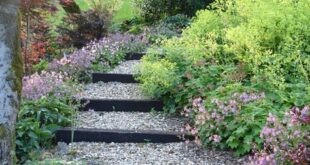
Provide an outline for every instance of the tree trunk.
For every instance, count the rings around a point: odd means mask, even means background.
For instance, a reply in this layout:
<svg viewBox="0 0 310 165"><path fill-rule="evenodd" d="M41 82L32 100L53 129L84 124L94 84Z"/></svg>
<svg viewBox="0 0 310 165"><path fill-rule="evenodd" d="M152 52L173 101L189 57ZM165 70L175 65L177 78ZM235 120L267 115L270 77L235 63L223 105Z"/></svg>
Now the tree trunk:
<svg viewBox="0 0 310 165"><path fill-rule="evenodd" d="M23 70L23 66L22 59L20 51L20 21L19 6L20 0L0 0L0 165L10 165L15 164L15 128L16 116L18 112L20 99L21 86Z"/></svg>

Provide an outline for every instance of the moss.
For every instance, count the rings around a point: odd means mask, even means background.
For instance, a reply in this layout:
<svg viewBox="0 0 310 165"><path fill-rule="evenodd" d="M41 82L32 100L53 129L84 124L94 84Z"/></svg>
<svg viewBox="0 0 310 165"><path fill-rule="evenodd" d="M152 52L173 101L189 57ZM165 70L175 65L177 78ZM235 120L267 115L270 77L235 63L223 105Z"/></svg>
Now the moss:
<svg viewBox="0 0 310 165"><path fill-rule="evenodd" d="M21 54L20 39L20 32L21 24L20 26L21 18L21 14L19 11L17 18L17 33L15 37L14 43L11 45L14 51L13 53L12 66L14 77L13 82L14 80L14 86L13 90L17 92L18 92L19 99L19 101L21 97L22 85L23 69L23 59ZM19 107L20 106L16 107L19 108Z"/></svg>
<svg viewBox="0 0 310 165"><path fill-rule="evenodd" d="M0 139L4 138L6 135L6 130L4 126L0 124Z"/></svg>

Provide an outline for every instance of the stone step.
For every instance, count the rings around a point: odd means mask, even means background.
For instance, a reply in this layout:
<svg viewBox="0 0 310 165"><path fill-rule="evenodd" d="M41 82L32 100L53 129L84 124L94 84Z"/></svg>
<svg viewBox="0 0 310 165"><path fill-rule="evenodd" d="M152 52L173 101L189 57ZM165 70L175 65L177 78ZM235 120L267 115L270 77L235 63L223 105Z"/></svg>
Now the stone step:
<svg viewBox="0 0 310 165"><path fill-rule="evenodd" d="M174 116L168 116L162 113L158 113L124 112L97 112L91 111L87 112L78 112L73 128L63 128L59 129L56 133L56 142L64 142L68 143L73 142L112 142L119 143L130 142L139 143L143 142L164 143L177 142L182 141L181 135L181 129L187 121L185 118Z"/></svg>
<svg viewBox="0 0 310 165"><path fill-rule="evenodd" d="M67 143L76 142L101 142L112 143L110 142L119 143L144 143L148 142L157 143L164 143L179 142L183 141L179 132L167 132L163 131L145 130L132 130L112 129L108 129L86 128L71 128L61 128L57 130L55 135L56 139L56 142L63 142ZM191 137L186 137L189 138Z"/></svg>
<svg viewBox="0 0 310 165"><path fill-rule="evenodd" d="M80 110L87 111L91 109L95 111L126 111L133 112L131 111L144 112L149 112L152 110L159 111L163 111L163 101L154 100L150 97L143 94L138 85L139 84L112 82L106 83L101 82L97 83L88 84L84 87L84 91L78 94L77 98L79 98L84 106Z"/></svg>
<svg viewBox="0 0 310 165"><path fill-rule="evenodd" d="M112 99L83 99L81 100L82 104L86 104L80 109L83 111L87 111L92 110L96 111L109 112L117 111L128 112L144 112L159 111L163 111L163 103L162 101L150 100L128 100L120 99L122 100Z"/></svg>
<svg viewBox="0 0 310 165"><path fill-rule="evenodd" d="M130 83L138 83L138 82L134 77L132 74L123 74L107 73L92 73L92 81L93 83L104 82L113 82Z"/></svg>
<svg viewBox="0 0 310 165"><path fill-rule="evenodd" d="M56 159L67 161L77 161L82 164L99 165L109 164L118 165L152 164L157 165L168 164L175 165L173 164L188 165L237 165L245 163L245 158L234 157L233 153L228 151L220 151L209 149L204 149L192 143L186 144L182 142L176 143L95 143L80 142L76 143L71 143L68 145L64 143L58 143L57 147L53 150L47 151L44 154Z"/></svg>

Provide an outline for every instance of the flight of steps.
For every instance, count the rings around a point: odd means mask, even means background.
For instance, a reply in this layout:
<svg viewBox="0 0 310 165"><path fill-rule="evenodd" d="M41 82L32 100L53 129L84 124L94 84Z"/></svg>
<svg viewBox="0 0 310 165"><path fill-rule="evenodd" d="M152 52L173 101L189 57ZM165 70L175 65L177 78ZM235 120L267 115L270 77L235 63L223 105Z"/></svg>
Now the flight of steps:
<svg viewBox="0 0 310 165"><path fill-rule="evenodd" d="M186 119L176 116L167 116L162 112L163 104L161 100L154 100L141 92L136 81L133 77L134 72L133 68L139 61L143 54L134 54L126 57L126 61L121 64L109 73L93 73L93 83L86 85L85 90L81 95L86 106L78 113L74 126L60 129L56 132L56 141L60 143L53 152L54 156L67 161L79 161L88 164L94 164L98 165L105 164L240 164L241 160L234 158L231 152L211 150L205 150L198 146L192 143L186 144L181 136L181 127L187 122ZM189 135L185 138L192 139Z"/></svg>

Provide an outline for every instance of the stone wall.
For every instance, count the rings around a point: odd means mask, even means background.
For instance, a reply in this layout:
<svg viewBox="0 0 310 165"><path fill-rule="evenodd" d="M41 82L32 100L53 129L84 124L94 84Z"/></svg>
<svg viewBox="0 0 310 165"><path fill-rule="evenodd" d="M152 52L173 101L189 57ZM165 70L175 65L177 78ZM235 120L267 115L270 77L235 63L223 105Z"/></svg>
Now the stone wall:
<svg viewBox="0 0 310 165"><path fill-rule="evenodd" d="M19 0L0 0L0 164L3 165L9 164L8 165L14 164L15 152L15 127L16 117L19 107L22 77L23 71L23 67L22 58L20 52L20 23L19 4Z"/></svg>

